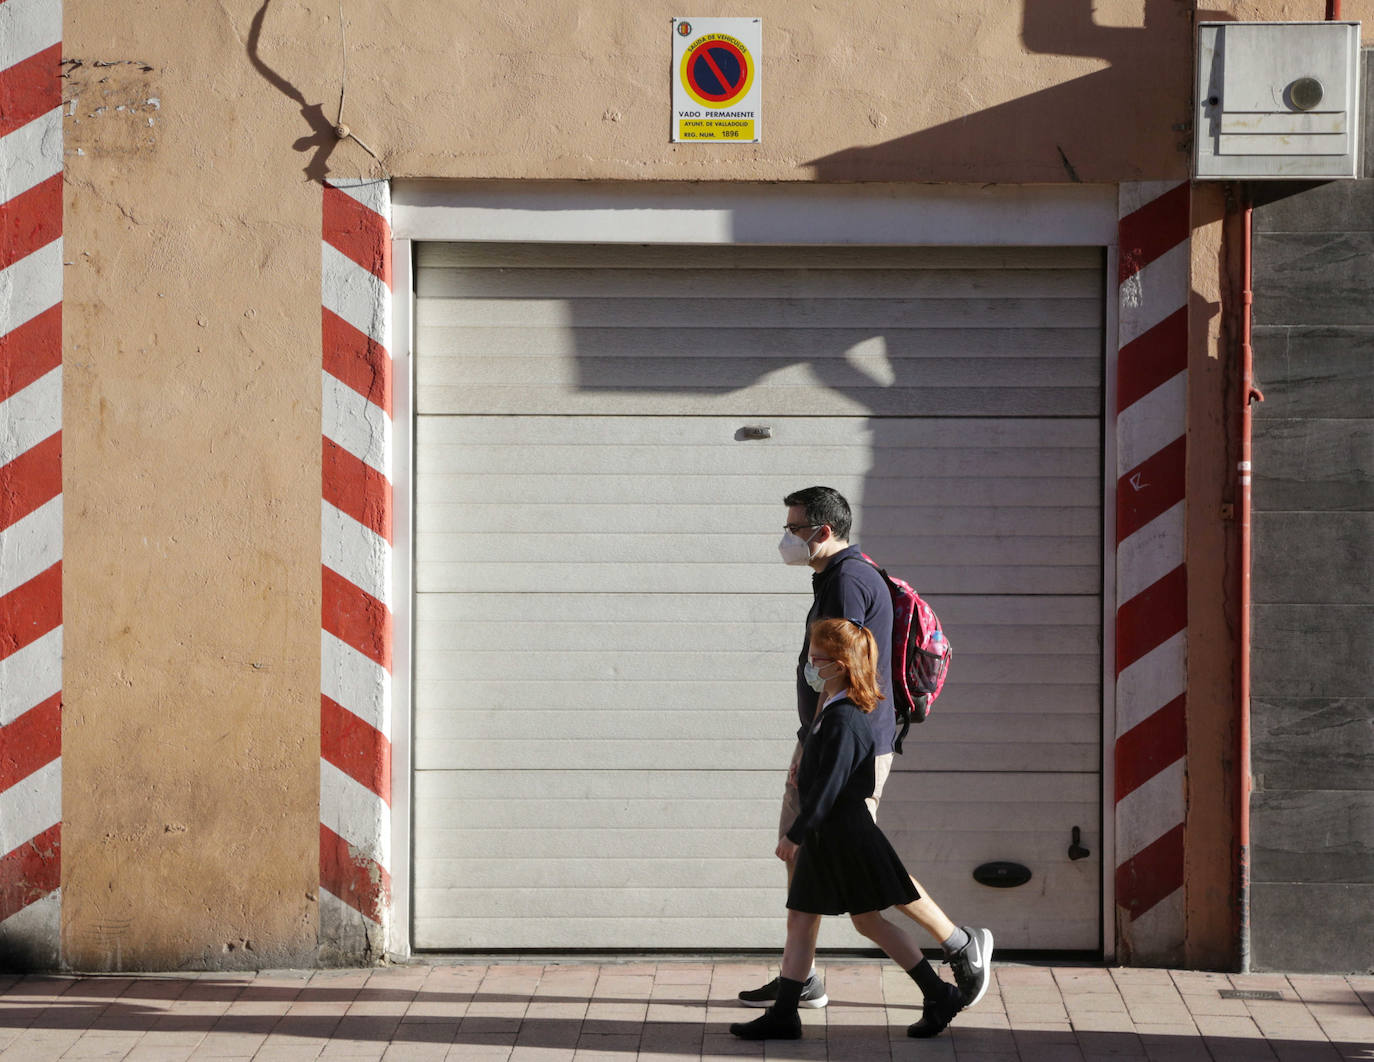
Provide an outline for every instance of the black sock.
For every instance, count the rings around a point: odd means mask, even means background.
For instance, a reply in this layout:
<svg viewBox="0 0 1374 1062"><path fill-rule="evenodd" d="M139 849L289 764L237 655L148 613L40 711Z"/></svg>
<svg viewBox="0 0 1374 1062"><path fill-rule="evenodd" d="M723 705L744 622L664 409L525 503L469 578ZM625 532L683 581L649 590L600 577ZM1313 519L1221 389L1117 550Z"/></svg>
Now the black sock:
<svg viewBox="0 0 1374 1062"><path fill-rule="evenodd" d="M798 1012L799 999L804 986L804 982L795 980L780 976L779 980L777 997L772 1009L780 1015L794 1014Z"/></svg>
<svg viewBox="0 0 1374 1062"><path fill-rule="evenodd" d="M919 963L907 971L908 975L913 979L920 989L924 998L930 998L942 990L944 983L935 969L928 960L923 958Z"/></svg>

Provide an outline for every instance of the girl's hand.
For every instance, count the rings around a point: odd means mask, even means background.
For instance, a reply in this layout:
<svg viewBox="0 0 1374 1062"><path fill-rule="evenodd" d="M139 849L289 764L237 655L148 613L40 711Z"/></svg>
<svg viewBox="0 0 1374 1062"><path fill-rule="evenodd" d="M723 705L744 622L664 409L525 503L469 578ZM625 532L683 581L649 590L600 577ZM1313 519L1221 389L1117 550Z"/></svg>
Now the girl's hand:
<svg viewBox="0 0 1374 1062"><path fill-rule="evenodd" d="M790 863L795 859L800 846L784 836L779 841L775 853L778 858L786 863Z"/></svg>

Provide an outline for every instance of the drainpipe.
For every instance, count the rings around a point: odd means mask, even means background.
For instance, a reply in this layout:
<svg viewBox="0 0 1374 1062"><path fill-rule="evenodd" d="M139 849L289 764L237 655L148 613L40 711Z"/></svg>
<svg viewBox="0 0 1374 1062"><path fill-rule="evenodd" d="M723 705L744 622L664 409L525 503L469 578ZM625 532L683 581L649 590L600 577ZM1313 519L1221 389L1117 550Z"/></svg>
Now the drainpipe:
<svg viewBox="0 0 1374 1062"><path fill-rule="evenodd" d="M1237 748L1236 752L1237 800L1239 967L1241 973L1250 972L1250 801L1252 784L1251 773L1250 663L1251 651L1251 500L1252 406L1264 398L1254 381L1253 368L1252 325L1253 290L1252 285L1253 208L1248 189L1242 188L1242 285L1240 423L1240 438L1237 486L1237 518L1239 535L1238 564L1239 572L1238 609Z"/></svg>

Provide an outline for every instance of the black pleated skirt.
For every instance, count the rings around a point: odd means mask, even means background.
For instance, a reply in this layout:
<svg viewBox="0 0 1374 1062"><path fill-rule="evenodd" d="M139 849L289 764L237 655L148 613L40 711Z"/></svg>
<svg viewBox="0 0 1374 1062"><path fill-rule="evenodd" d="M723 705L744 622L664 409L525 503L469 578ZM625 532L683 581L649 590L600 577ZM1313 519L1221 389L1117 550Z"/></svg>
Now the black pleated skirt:
<svg viewBox="0 0 1374 1062"><path fill-rule="evenodd" d="M794 875L787 899L788 909L820 915L859 914L913 901L921 897L896 852L874 822L863 802L835 807L820 828L808 834L798 853Z"/></svg>

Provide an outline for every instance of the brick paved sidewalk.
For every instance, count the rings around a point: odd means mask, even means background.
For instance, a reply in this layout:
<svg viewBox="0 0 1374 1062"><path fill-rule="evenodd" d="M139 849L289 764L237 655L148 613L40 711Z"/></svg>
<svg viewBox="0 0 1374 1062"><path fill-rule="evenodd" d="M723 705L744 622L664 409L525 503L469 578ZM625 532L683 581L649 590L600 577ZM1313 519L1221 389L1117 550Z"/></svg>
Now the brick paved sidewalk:
<svg viewBox="0 0 1374 1062"><path fill-rule="evenodd" d="M889 963L851 961L822 964L832 1004L823 1011L805 1011L806 1038L798 1043L745 1044L728 1035L728 1023L756 1015L734 1004L735 992L770 978L777 968L749 962L628 962L606 963L413 965L368 970L89 977L0 977L0 1060L123 1059L133 1062L202 1059L290 1062L323 1059L617 1062L731 1058L819 1060L956 1060L960 1062L1085 1062L1089 1060L1374 1060L1374 977L1233 975L1061 965L1000 965L986 999L937 1040L910 1041L904 1028L918 1017L916 988ZM1236 989L1279 994L1279 999L1232 999L1220 993Z"/></svg>

